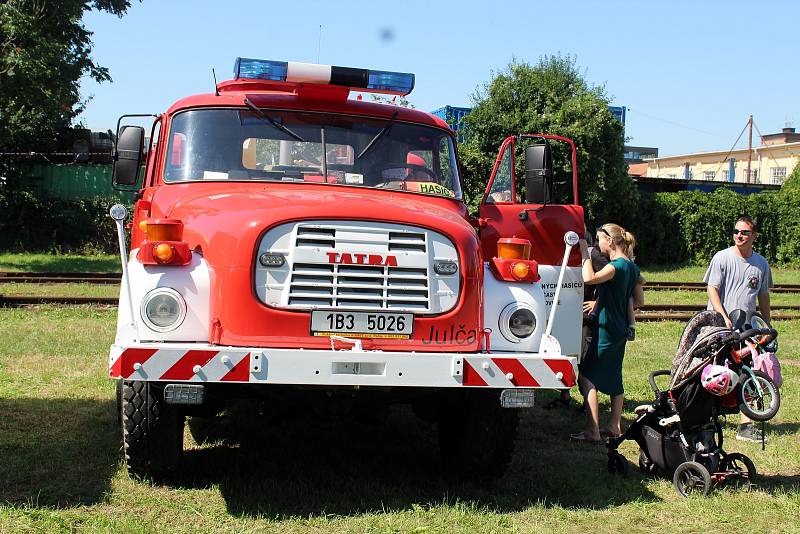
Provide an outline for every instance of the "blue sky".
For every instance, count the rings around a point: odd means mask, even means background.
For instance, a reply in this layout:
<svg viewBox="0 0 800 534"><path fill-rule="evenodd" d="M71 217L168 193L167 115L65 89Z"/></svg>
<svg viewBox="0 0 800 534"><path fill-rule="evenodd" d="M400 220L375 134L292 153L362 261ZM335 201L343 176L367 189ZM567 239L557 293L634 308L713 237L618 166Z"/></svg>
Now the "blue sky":
<svg viewBox="0 0 800 534"><path fill-rule="evenodd" d="M82 85L83 97L93 97L81 119L89 128L103 130L114 127L120 113L160 113L181 96L213 91L211 68L215 68L218 80L229 79L236 56L415 72L417 86L408 99L419 109L429 111L444 105L469 106L471 95L513 59L535 63L542 54L572 55L590 83L604 85L614 104L629 107L626 130L630 145L657 146L664 155L731 148L751 113L762 134L778 132L789 121L800 130L800 69L797 62L800 3L787 1L664 1L472 2L421 1L393 2L367 1L171 1L146 0L133 4L124 18L89 12L83 22L94 34L94 59L110 69L114 83L97 84L87 79ZM737 146L747 146L746 133Z"/></svg>

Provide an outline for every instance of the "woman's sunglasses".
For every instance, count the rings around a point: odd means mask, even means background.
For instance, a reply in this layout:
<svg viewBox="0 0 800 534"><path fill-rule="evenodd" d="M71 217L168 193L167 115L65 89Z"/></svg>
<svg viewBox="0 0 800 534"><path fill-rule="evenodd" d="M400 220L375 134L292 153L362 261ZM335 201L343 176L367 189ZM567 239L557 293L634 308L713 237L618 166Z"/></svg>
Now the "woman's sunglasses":
<svg viewBox="0 0 800 534"><path fill-rule="evenodd" d="M741 234L745 236L749 236L752 234L752 230L748 230L744 229L742 230L738 229L734 229L733 231L733 235L736 235Z"/></svg>

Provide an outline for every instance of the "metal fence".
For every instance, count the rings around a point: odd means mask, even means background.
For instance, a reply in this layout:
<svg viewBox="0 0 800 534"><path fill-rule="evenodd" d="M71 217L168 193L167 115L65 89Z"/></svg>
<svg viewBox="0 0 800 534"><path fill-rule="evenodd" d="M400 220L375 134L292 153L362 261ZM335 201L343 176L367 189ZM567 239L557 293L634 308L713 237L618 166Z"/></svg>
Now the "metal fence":
<svg viewBox="0 0 800 534"><path fill-rule="evenodd" d="M113 188L111 180L112 165L98 164L76 164L62 165L37 163L32 166L30 177L37 185L42 194L52 197L67 199L88 198L100 196L114 196L122 201L131 202L134 194L118 191Z"/></svg>

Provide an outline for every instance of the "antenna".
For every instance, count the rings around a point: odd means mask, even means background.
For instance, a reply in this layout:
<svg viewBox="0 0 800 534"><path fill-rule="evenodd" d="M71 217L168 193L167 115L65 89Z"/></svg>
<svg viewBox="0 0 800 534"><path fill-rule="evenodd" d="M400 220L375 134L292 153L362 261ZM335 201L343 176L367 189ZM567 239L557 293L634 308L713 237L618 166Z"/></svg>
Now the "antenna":
<svg viewBox="0 0 800 534"><path fill-rule="evenodd" d="M317 63L319 64L320 58L321 40L322 36L323 25L320 24L319 27L318 49L317 59Z"/></svg>
<svg viewBox="0 0 800 534"><path fill-rule="evenodd" d="M217 81L215 73L215 70L212 66L212 74L214 81L214 86L215 96L220 96L220 95L217 88Z"/></svg>

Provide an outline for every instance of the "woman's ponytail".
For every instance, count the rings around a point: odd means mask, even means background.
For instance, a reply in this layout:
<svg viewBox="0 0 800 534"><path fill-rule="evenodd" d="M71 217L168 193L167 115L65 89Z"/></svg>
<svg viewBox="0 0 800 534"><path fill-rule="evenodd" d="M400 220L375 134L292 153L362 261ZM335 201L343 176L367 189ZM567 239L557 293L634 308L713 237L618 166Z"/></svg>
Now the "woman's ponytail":
<svg viewBox="0 0 800 534"><path fill-rule="evenodd" d="M628 231L623 229L622 232L623 241L624 241L623 251L628 258L633 259L633 254L636 243L635 237Z"/></svg>

